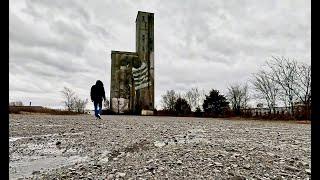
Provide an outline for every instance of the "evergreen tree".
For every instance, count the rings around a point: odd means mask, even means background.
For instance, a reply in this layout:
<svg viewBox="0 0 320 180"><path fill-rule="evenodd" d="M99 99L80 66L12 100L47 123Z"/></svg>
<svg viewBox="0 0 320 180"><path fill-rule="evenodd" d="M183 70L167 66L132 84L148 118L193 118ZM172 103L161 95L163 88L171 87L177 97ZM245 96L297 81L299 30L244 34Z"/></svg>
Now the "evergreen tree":
<svg viewBox="0 0 320 180"><path fill-rule="evenodd" d="M226 97L218 93L220 92L217 90L212 89L209 94L209 96L206 95L206 97L203 104L203 108L206 115L213 116L220 116L224 115L226 111L229 107L229 101L228 103Z"/></svg>
<svg viewBox="0 0 320 180"><path fill-rule="evenodd" d="M191 113L191 109L190 106L186 100L182 98L178 98L176 102L175 103L174 108L177 115L187 115Z"/></svg>

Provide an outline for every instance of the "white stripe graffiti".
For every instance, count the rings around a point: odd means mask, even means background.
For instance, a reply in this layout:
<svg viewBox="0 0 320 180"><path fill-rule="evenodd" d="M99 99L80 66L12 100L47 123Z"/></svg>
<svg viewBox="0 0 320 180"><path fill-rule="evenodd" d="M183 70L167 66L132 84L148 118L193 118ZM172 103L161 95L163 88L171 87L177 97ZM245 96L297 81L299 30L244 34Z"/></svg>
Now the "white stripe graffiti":
<svg viewBox="0 0 320 180"><path fill-rule="evenodd" d="M138 68L132 68L133 76L134 80L135 90L136 90L147 87L147 86L151 85L151 82L148 82L148 68L145 62L143 62L141 66Z"/></svg>

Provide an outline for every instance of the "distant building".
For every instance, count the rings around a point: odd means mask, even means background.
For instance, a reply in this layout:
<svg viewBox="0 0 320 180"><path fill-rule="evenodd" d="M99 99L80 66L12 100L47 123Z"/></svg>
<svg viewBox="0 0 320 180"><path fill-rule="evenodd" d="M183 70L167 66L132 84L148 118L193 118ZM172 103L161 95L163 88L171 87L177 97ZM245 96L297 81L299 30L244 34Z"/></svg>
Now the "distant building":
<svg viewBox="0 0 320 180"><path fill-rule="evenodd" d="M260 107L256 107L258 108L251 108L241 109L242 112L251 113L253 116L258 115L265 115L269 113L274 114L291 114L290 107L274 107L275 112L274 110L273 112L273 109Z"/></svg>
<svg viewBox="0 0 320 180"><path fill-rule="evenodd" d="M110 96L110 109L116 113L135 112L140 114L142 110L154 110L154 14L146 12L138 11L136 22L136 52L112 51L111 54L111 73Z"/></svg>

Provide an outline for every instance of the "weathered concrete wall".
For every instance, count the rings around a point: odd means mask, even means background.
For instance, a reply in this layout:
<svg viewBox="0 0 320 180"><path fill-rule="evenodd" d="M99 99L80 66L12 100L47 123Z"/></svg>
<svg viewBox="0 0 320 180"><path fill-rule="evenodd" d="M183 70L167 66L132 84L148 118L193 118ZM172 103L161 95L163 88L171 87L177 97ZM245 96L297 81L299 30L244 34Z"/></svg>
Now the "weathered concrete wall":
<svg viewBox="0 0 320 180"><path fill-rule="evenodd" d="M111 73L110 96L110 105L111 109L115 112L123 113L125 111L133 110L134 106L134 98L135 94L134 85L132 78L132 70L133 62L138 60L137 54L133 52L128 52L112 51L111 56Z"/></svg>
<svg viewBox="0 0 320 180"><path fill-rule="evenodd" d="M145 83L145 87L141 88L142 89L137 89L137 102L142 110L143 109L154 110L154 14L152 13L143 12L139 11L137 16L136 23L136 50L141 61L143 63L147 64L148 68L147 77L147 82Z"/></svg>
<svg viewBox="0 0 320 180"><path fill-rule="evenodd" d="M143 12L139 11L136 20L136 52L130 52L112 51L111 56L112 63L111 64L111 76L110 101L112 110L116 112L122 112L127 110L132 111L138 111L140 114L142 109L149 110L154 110L154 14L152 13ZM121 102L118 100L122 98Z"/></svg>

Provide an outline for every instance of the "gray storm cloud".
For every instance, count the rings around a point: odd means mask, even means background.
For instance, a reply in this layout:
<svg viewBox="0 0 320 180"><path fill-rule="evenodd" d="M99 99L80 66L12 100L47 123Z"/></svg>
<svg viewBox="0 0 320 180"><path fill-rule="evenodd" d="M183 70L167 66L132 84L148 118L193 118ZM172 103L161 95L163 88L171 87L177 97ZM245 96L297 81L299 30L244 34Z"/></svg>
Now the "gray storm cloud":
<svg viewBox="0 0 320 180"><path fill-rule="evenodd" d="M110 74L111 50L135 51L135 19L138 10L151 12L155 13L155 92L156 106L160 107L161 94L170 89L174 89L182 92L192 87L208 90L214 88L224 92L230 83L239 82L246 82L255 71L269 58L274 55L291 57L304 62L311 63L311 2L296 0L267 0L257 1L251 0L219 1L169 1L131 1L127 0L115 1L86 1L82 0L72 1L30 0L11 0L9 8L9 93L11 101L22 100L26 105L30 100L35 105L39 105L55 107L62 106L62 99L60 91L66 86L75 90L80 97L89 99L90 86L99 78L105 85L106 93L109 97L110 85ZM87 108L92 108L90 103Z"/></svg>

